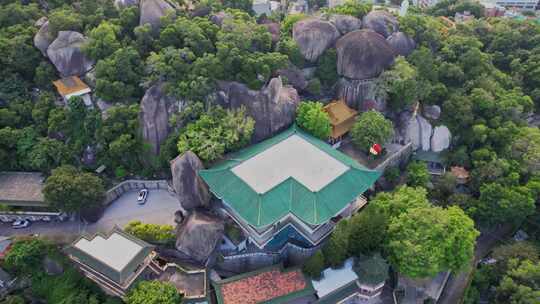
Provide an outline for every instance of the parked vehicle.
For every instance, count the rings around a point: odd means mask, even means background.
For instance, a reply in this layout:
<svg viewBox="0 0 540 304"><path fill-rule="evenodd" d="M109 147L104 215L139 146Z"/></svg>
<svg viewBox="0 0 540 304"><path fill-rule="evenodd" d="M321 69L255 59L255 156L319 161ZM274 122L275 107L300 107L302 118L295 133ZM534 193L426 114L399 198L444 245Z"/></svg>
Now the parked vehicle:
<svg viewBox="0 0 540 304"><path fill-rule="evenodd" d="M141 191L140 189L137 200L139 205L141 205L145 204L148 196L148 189L142 189Z"/></svg>
<svg viewBox="0 0 540 304"><path fill-rule="evenodd" d="M12 223L12 228L15 229L21 229L29 227L31 225L31 221L30 221L26 219L24 220L17 220Z"/></svg>

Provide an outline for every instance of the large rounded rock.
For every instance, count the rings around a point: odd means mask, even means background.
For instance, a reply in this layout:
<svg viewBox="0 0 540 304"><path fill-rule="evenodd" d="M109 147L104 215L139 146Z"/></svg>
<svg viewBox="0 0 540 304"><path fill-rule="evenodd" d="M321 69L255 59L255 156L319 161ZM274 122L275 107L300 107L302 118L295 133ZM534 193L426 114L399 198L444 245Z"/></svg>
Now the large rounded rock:
<svg viewBox="0 0 540 304"><path fill-rule="evenodd" d="M141 0L140 5L140 20L139 25L150 24L154 29L158 29L161 23L160 18L164 16L169 12L175 11L174 9L169 3L164 0Z"/></svg>
<svg viewBox="0 0 540 304"><path fill-rule="evenodd" d="M49 23L48 21L44 21L44 22L40 27L40 28L33 38L34 46L39 49L44 56L47 56L47 50L53 40L50 35L49 28Z"/></svg>
<svg viewBox="0 0 540 304"><path fill-rule="evenodd" d="M60 31L57 38L50 45L47 50L48 57L55 66L62 77L72 76L74 75L81 76L91 69L93 65L93 61L88 58L82 53L81 49L82 45L88 40L81 34L73 31Z"/></svg>
<svg viewBox="0 0 540 304"><path fill-rule="evenodd" d="M220 11L210 16L210 21L216 25L218 25L220 28L225 20L231 18L231 16L227 13L223 11Z"/></svg>
<svg viewBox="0 0 540 304"><path fill-rule="evenodd" d="M200 159L193 153L191 151L187 151L173 160L172 160L170 164L172 176L172 181L174 192L182 207L186 210L190 210L199 207L208 206L211 197L207 186L197 173L200 170L204 169L204 166Z"/></svg>
<svg viewBox="0 0 540 304"><path fill-rule="evenodd" d="M338 86L337 86L339 98L345 101L350 108L356 109L363 112L364 106L364 101L369 100L376 100L375 91L376 85L374 81L370 80L358 80L342 78L338 82Z"/></svg>
<svg viewBox="0 0 540 304"><path fill-rule="evenodd" d="M425 151L429 151L431 146L431 137L433 129L431 125L425 118L418 114L414 115L412 112L406 111L400 114L399 120L397 128L398 132L400 138L403 143L412 142L413 146L415 150L420 149Z"/></svg>
<svg viewBox="0 0 540 304"><path fill-rule="evenodd" d="M178 228L176 244L176 249L196 261L205 264L208 259L215 249L217 245L222 239L224 231L224 224L222 220L217 217L201 211L195 211L189 215Z"/></svg>
<svg viewBox="0 0 540 304"><path fill-rule="evenodd" d="M425 117L429 119L436 120L440 118L441 112L441 108L437 105L427 105L423 107L423 112Z"/></svg>
<svg viewBox="0 0 540 304"><path fill-rule="evenodd" d="M396 53L397 54L403 56L407 56L413 52L416 46L414 40L402 32L395 32L387 38L387 39L389 43L394 49Z"/></svg>
<svg viewBox="0 0 540 304"><path fill-rule="evenodd" d="M398 31L399 25L396 17L390 13L385 11L378 10L376 11L372 11L366 15L363 19L363 28L370 29L380 34L386 38L390 36L394 32Z"/></svg>
<svg viewBox="0 0 540 304"><path fill-rule="evenodd" d="M281 69L277 70L277 74L283 78L284 76L287 80L287 83L291 84L296 90L301 91L305 90L308 85L308 82L304 76L303 72L299 69L293 65L292 65L285 69Z"/></svg>
<svg viewBox="0 0 540 304"><path fill-rule="evenodd" d="M141 101L140 108L140 124L144 141L150 144L153 155L159 155L161 145L166 139L170 132L169 119L173 113L179 112L183 107L183 102L164 93L164 83L159 83L150 87L145 93Z"/></svg>
<svg viewBox="0 0 540 304"><path fill-rule="evenodd" d="M362 21L359 19L355 17L348 15L332 15L329 20L331 22L335 25L339 32L343 35L356 30L360 29L362 26Z"/></svg>
<svg viewBox="0 0 540 304"><path fill-rule="evenodd" d="M337 54L337 70L339 75L352 79L362 80L377 77L382 71L393 63L395 52L388 42L380 35L370 30L358 30L349 33L338 40L336 44Z"/></svg>
<svg viewBox="0 0 540 304"><path fill-rule="evenodd" d="M272 41L274 44L280 41L280 25L279 23L271 22L273 23L268 23L262 24L268 31L272 36Z"/></svg>
<svg viewBox="0 0 540 304"><path fill-rule="evenodd" d="M434 152L440 152L446 149L450 146L451 134L450 130L445 126L444 125L442 126L438 126L434 128L432 137L431 138L431 150Z"/></svg>
<svg viewBox="0 0 540 304"><path fill-rule="evenodd" d="M300 98L297 92L293 87L288 85L284 86L280 77L271 79L268 85L259 91L251 90L245 85L237 82L218 82L219 89L217 102L222 106L226 108L238 108L242 106L246 108L248 114L255 120L255 128L252 140L256 142L266 139L281 131L291 125L294 121L297 107L300 101Z"/></svg>
<svg viewBox="0 0 540 304"><path fill-rule="evenodd" d="M332 46L340 35L338 30L332 23L315 18L309 18L296 22L293 28L293 38L297 43L302 54L308 61L314 62L323 54L325 50Z"/></svg>

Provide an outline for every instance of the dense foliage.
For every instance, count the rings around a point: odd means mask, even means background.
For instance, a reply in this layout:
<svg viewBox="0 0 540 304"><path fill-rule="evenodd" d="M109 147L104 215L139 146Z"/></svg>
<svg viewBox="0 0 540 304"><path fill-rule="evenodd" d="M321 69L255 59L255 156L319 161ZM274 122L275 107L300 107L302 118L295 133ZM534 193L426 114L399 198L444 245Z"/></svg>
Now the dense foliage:
<svg viewBox="0 0 540 304"><path fill-rule="evenodd" d="M351 136L354 144L361 150L367 152L375 144L383 144L390 140L393 135L394 131L392 122L384 117L381 113L373 110L371 110L360 114L351 130Z"/></svg>
<svg viewBox="0 0 540 304"><path fill-rule="evenodd" d="M125 231L141 239L151 243L169 243L175 240L175 230L173 226L169 225L164 225L143 223L137 220L129 222L124 228Z"/></svg>
<svg viewBox="0 0 540 304"><path fill-rule="evenodd" d="M305 101L300 103L298 107L297 112L296 123L302 128L306 130L310 133L319 138L325 140L330 136L331 130L330 119L327 113L323 108L323 104L319 102Z"/></svg>
<svg viewBox="0 0 540 304"><path fill-rule="evenodd" d="M126 298L125 302L128 304L177 304L181 302L182 297L177 291L175 287L171 283L167 283L159 281L141 281L130 291Z"/></svg>

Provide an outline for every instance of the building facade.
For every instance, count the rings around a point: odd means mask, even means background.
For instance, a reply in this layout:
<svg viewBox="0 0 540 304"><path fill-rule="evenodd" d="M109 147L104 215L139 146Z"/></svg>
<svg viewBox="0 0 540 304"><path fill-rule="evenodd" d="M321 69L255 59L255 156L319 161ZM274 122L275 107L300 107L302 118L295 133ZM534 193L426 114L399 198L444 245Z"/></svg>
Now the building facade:
<svg viewBox="0 0 540 304"><path fill-rule="evenodd" d="M361 166L354 160L322 141L304 132L295 126L267 140L231 155L224 161L209 169L199 171L199 174L208 185L210 190L221 202L221 211L234 220L248 237L248 242L263 250L276 251L289 242L305 248L311 248L320 244L333 230L339 220L349 217L363 207L367 201L362 194L371 187L380 175L380 172L369 170Z"/></svg>

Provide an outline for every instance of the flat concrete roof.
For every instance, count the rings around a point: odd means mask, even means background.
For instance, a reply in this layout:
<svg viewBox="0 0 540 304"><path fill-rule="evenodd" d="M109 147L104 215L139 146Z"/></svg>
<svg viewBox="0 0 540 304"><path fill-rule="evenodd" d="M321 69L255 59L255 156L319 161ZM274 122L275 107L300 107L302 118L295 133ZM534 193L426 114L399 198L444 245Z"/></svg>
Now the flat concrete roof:
<svg viewBox="0 0 540 304"><path fill-rule="evenodd" d="M245 182L256 192L261 194L265 193L279 184L288 178L292 177L311 191L316 192L323 188L350 168L319 149L298 135L293 135L286 139L240 164L233 168L231 171Z"/></svg>
<svg viewBox="0 0 540 304"><path fill-rule="evenodd" d="M354 262L353 258L349 258L344 264L342 268L336 269L328 268L323 271L323 274L320 280L312 280L313 286L317 293L318 297L323 297L340 288L358 279L358 275L354 272L353 267Z"/></svg>
<svg viewBox="0 0 540 304"><path fill-rule="evenodd" d="M75 247L98 260L119 272L120 272L144 249L141 245L116 232L114 232L106 239L100 235L97 235L90 241L84 238L82 238L73 245Z"/></svg>
<svg viewBox="0 0 540 304"><path fill-rule="evenodd" d="M44 196L42 192L44 185L44 178L42 174L37 172L0 172L0 203L4 203L10 205L35 205L40 206L45 205L44 200Z"/></svg>

